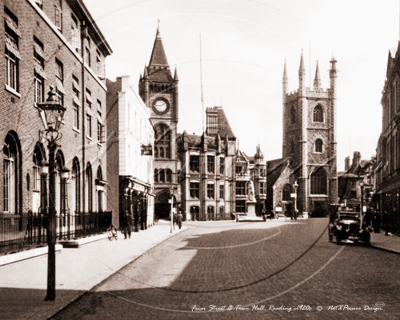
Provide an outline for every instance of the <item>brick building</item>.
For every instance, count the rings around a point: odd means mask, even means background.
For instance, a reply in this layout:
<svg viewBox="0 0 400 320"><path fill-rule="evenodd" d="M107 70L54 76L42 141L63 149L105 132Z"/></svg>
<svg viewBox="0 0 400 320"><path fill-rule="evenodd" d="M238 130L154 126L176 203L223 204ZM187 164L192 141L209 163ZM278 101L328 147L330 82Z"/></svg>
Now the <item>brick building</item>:
<svg viewBox="0 0 400 320"><path fill-rule="evenodd" d="M289 93L288 88L288 79L286 71L286 63L284 68L283 83L283 158L290 158L290 163L292 170L293 180L297 181L299 185L297 192L298 196L297 205L300 212L319 211L326 211L329 204L336 204L338 191L337 174L336 107L336 80L337 76L336 61L332 57L330 72L330 88L325 90L321 88L321 82L317 63L313 89L306 87L306 76L303 55L301 55L299 74L299 87L297 91Z"/></svg>
<svg viewBox="0 0 400 320"><path fill-rule="evenodd" d="M394 231L398 233L400 232L400 171L400 118L399 114L400 106L400 81L399 72L400 68L399 47L389 49L384 89L383 87L381 102L382 108L382 131L377 144L377 158L376 179L377 206L381 213L385 211L392 213L396 212L393 216Z"/></svg>
<svg viewBox="0 0 400 320"><path fill-rule="evenodd" d="M131 84L129 76L118 77L115 82L107 79L107 168L109 188L108 195L109 209L113 210L113 224L118 227L125 223L126 213L132 216L134 224L134 230L145 229L153 224L154 206L153 187L154 189L152 148L154 140L154 129L149 119L151 111L144 103Z"/></svg>
<svg viewBox="0 0 400 320"><path fill-rule="evenodd" d="M3 183L0 204L0 242L6 238L4 232L14 230L16 236L26 228L26 216L30 211L35 215L46 215L47 199L46 187L47 180L39 174L42 160L48 159L47 143L42 139L39 131L45 129L35 104L46 100L50 85L54 86L59 101L66 109L58 147L56 151L56 209L59 223L57 231L61 231L67 227L73 229L79 224L84 226L83 213L105 211L107 207L106 177L106 147L105 143L106 89L104 80L105 58L112 53L111 49L82 1L78 0L1 0L0 4L4 21L0 28L3 38L4 61L1 65L0 80L4 88L1 96L0 119L0 138L3 142L2 163L3 168L0 172L0 179ZM60 170L64 165L71 170L72 177L67 184L60 179ZM67 213L80 219L66 219Z"/></svg>

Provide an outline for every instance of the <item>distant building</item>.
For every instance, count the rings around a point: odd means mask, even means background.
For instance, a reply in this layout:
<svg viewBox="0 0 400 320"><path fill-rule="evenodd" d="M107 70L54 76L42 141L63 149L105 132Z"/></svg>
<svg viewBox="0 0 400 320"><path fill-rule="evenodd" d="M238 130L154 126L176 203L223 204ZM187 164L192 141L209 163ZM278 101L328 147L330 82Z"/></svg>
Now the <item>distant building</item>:
<svg viewBox="0 0 400 320"><path fill-rule="evenodd" d="M178 181L179 162L177 158L177 150L176 146L177 134L177 126L179 118L179 89L178 87L179 81L176 67L173 78L165 53L159 29L157 29L156 35L150 60L149 66L145 66L143 75L140 75L139 86L139 95L147 106L151 111L150 119L155 131L154 154L154 182L155 204L155 213L160 218L168 218L171 206L169 200L173 194L173 207L176 207L181 201L181 193Z"/></svg>
<svg viewBox="0 0 400 320"><path fill-rule="evenodd" d="M297 191L297 207L301 213L313 212L327 212L328 205L337 203L338 188L337 175L337 136L336 129L337 125L336 112L337 107L336 94L336 81L337 75L336 60L332 58L330 72L330 88L325 90L321 88L321 82L317 63L313 89L306 87L306 73L302 54L299 71L299 87L297 91L289 93L288 88L288 80L285 63L283 82L283 159L290 158L290 164L292 172L292 179L286 183L291 184L295 181L299 184Z"/></svg>
<svg viewBox="0 0 400 320"><path fill-rule="evenodd" d="M350 166L350 158L346 156L345 163L345 172L338 172L338 189L339 203L356 209L358 212L360 209L361 201L361 197L363 197L363 206L368 206L371 202L375 184L374 177L374 171L376 164L376 159L374 156L369 160L361 160L361 153L357 151L353 153L353 158Z"/></svg>
<svg viewBox="0 0 400 320"><path fill-rule="evenodd" d="M108 206L113 209L113 224L117 227L124 224L126 213L132 216L135 230L144 229L153 224L154 204L153 155L154 129L149 119L151 111L144 103L131 84L129 75L117 78L114 82L107 79L107 134L109 138L107 144L107 165L109 188Z"/></svg>
<svg viewBox="0 0 400 320"><path fill-rule="evenodd" d="M377 206L381 212L386 211L391 212L395 210L396 214L393 219L395 224L399 226L400 218L400 124L400 83L399 72L400 70L399 47L389 49L387 64L385 82L382 93L381 106L382 104L382 131L377 146L376 190L378 201Z"/></svg>

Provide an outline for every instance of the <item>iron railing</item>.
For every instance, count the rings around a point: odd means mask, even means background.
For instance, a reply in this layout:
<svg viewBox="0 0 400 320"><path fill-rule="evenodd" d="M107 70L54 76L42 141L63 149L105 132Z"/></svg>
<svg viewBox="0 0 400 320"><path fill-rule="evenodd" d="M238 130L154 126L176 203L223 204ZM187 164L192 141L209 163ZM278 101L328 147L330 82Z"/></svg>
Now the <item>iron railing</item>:
<svg viewBox="0 0 400 320"><path fill-rule="evenodd" d="M0 213L0 255L8 254L43 246L47 246L47 234L48 216L47 211L39 211L43 214L33 213L30 210L28 213L16 214L4 213ZM56 234L57 240L72 240L106 232L107 228L111 225L112 215L112 211L102 212L86 212L72 213L67 209L64 213L58 214L56 219L57 223L57 232Z"/></svg>

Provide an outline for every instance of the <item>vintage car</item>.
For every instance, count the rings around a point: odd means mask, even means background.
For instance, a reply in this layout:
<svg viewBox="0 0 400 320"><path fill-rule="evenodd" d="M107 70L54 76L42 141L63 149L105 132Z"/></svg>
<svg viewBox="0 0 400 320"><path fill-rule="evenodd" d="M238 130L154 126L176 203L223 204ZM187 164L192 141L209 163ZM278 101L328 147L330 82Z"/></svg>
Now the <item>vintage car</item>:
<svg viewBox="0 0 400 320"><path fill-rule="evenodd" d="M365 223L363 222L363 218L360 213L347 208L345 209L339 209L336 215L331 217L328 228L329 242L333 241L334 236L337 244L346 243L357 243L361 240L366 246L370 245L370 233L369 229L365 227Z"/></svg>

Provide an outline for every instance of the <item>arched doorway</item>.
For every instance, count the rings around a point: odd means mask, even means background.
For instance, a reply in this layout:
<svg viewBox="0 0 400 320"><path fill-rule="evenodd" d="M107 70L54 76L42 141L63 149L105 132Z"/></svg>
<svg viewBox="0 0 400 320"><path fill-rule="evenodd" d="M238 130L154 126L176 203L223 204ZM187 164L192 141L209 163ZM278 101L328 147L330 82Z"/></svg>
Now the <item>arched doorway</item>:
<svg viewBox="0 0 400 320"><path fill-rule="evenodd" d="M169 218L171 205L169 202L170 198L171 199L169 191L169 189L166 189L161 191L156 195L155 202L155 214L157 219L167 219ZM176 203L176 201L175 196L173 200L174 202L174 207Z"/></svg>
<svg viewBox="0 0 400 320"><path fill-rule="evenodd" d="M291 193L294 193L293 188L291 184L286 184L282 190L282 210L284 215L286 216L290 216L293 209L293 200L291 197Z"/></svg>

